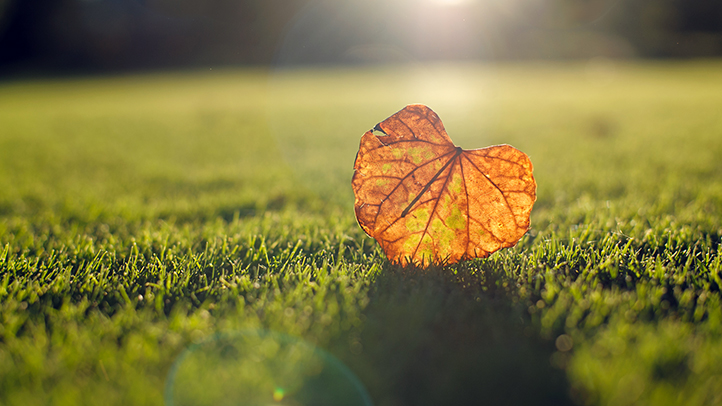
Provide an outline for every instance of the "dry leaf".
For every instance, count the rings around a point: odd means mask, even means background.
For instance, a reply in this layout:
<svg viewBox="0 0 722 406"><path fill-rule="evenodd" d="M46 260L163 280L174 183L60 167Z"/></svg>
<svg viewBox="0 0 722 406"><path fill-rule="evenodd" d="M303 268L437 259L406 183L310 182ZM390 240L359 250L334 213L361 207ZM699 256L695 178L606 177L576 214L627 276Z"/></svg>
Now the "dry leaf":
<svg viewBox="0 0 722 406"><path fill-rule="evenodd" d="M465 150L453 144L437 115L425 105L409 105L363 135L355 162L352 184L355 195L355 211L358 222L366 233L377 240L393 264L426 266L433 264L449 264L468 259L485 257L502 248L514 246L529 228L531 210L536 198L536 185L532 172L532 165L527 155L507 144L472 150Z"/></svg>

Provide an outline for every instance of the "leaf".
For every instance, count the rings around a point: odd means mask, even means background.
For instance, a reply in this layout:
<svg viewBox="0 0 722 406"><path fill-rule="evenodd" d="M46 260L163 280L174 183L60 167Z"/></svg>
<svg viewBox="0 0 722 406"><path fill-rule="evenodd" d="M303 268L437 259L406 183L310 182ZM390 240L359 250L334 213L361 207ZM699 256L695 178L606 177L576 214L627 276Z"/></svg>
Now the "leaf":
<svg viewBox="0 0 722 406"><path fill-rule="evenodd" d="M508 145L500 145L474 150L465 150L453 144L437 115L425 105L410 105L377 125L362 136L354 167L352 184L355 195L355 212L359 224L368 235L376 239L391 262L404 266L410 264L425 266L433 264L450 264L474 258L483 258L502 248L514 246L529 228L531 210L536 198L536 185L532 172L532 164L527 155Z"/></svg>

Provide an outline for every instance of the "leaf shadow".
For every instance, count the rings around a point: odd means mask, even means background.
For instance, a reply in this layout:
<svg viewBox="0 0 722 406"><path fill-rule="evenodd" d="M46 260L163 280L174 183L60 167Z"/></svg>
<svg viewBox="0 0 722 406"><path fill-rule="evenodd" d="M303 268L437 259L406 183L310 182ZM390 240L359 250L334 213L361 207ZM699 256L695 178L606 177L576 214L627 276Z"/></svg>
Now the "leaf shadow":
<svg viewBox="0 0 722 406"><path fill-rule="evenodd" d="M366 385L377 406L415 405L571 405L569 385L564 370L552 366L550 361L555 351L554 342L540 338L525 307L515 303L509 289L511 283L494 271L492 262L473 261L448 267L424 269L402 268L387 265L377 276L371 288L370 301L364 312L363 327L358 336L348 338L353 353L346 360Z"/></svg>

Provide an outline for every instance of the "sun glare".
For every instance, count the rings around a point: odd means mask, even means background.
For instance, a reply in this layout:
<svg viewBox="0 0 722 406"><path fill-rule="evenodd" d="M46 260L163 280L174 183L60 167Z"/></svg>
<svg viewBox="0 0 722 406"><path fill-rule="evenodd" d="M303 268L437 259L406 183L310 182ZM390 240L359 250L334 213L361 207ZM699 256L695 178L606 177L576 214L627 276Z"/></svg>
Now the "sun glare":
<svg viewBox="0 0 722 406"><path fill-rule="evenodd" d="M430 3L441 6L456 6L466 4L472 1L473 0L428 0Z"/></svg>

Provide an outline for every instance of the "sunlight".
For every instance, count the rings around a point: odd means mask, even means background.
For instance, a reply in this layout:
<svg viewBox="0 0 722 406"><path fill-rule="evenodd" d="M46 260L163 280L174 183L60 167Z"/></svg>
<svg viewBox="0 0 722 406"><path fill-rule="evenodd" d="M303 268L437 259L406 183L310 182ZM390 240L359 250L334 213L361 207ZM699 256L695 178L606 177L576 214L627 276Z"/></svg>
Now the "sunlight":
<svg viewBox="0 0 722 406"><path fill-rule="evenodd" d="M441 6L456 6L466 4L471 2L473 0L427 0L431 3Z"/></svg>
<svg viewBox="0 0 722 406"><path fill-rule="evenodd" d="M458 6L469 3L472 1L470 0L427 0L428 2L438 6Z"/></svg>

